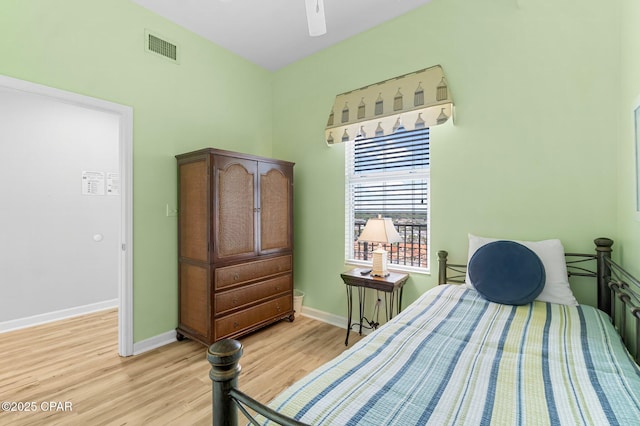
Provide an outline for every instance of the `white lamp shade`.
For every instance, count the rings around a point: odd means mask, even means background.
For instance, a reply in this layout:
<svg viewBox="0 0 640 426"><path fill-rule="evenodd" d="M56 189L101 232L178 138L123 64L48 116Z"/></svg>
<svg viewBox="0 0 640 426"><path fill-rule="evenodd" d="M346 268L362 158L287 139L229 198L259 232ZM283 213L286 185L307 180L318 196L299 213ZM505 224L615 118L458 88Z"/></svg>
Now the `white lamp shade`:
<svg viewBox="0 0 640 426"><path fill-rule="evenodd" d="M368 220L363 230L358 239L358 241L374 242L387 244L388 243L395 243L403 241L400 235L399 235L390 218L383 218L379 217L377 218L372 218Z"/></svg>

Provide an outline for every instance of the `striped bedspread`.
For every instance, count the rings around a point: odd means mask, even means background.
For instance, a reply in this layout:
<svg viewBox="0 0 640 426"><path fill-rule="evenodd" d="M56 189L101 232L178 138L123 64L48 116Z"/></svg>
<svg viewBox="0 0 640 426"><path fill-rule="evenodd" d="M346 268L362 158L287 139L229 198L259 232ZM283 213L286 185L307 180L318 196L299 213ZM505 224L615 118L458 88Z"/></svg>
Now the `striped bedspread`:
<svg viewBox="0 0 640 426"><path fill-rule="evenodd" d="M311 425L484 425L560 425L640 425L640 371L628 354L605 314L589 306L570 307L542 302L516 307L488 302L475 292L462 286L444 285L430 290L392 320L334 360L308 375L275 399L269 406L284 414Z"/></svg>

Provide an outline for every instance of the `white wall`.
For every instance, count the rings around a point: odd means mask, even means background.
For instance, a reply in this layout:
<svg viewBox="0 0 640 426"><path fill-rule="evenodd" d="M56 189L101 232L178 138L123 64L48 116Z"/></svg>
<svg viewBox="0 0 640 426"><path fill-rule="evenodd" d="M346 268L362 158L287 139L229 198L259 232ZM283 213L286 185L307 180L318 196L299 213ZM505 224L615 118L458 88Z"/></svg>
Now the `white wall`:
<svg viewBox="0 0 640 426"><path fill-rule="evenodd" d="M103 302L116 300L118 296L118 252L120 221L120 195L82 196L82 171L118 172L119 119L116 115L77 106L41 96L0 87L0 233L0 323ZM102 241L94 241L94 235L103 235Z"/></svg>

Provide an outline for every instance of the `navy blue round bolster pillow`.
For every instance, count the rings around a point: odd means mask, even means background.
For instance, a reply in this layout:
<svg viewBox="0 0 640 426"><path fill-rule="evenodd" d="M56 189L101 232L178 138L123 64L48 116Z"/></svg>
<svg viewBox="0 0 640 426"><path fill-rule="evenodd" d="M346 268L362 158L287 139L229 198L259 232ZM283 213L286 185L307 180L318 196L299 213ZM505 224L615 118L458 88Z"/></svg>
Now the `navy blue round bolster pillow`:
<svg viewBox="0 0 640 426"><path fill-rule="evenodd" d="M543 290L545 283L545 270L541 260L532 250L519 243L501 240L489 243L479 248L470 259L468 266L469 277L474 288L486 299L498 303L512 305L523 305L532 302Z"/></svg>

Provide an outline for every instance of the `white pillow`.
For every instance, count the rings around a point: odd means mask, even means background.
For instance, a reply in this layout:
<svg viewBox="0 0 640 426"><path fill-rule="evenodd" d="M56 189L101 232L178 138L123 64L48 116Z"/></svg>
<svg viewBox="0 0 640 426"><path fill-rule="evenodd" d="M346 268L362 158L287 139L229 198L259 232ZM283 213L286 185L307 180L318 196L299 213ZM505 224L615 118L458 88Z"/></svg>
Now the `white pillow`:
<svg viewBox="0 0 640 426"><path fill-rule="evenodd" d="M551 239L535 242L510 240L521 244L527 247L536 253L541 260L545 268L546 281L543 290L536 299L541 301L572 306L577 306L578 303L573 294L569 285L564 251L564 247L559 239ZM469 238L468 257L467 264L477 249L491 242L497 241L502 239L481 237L469 234ZM465 281L468 286L473 287L472 283L467 272Z"/></svg>

